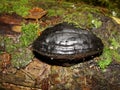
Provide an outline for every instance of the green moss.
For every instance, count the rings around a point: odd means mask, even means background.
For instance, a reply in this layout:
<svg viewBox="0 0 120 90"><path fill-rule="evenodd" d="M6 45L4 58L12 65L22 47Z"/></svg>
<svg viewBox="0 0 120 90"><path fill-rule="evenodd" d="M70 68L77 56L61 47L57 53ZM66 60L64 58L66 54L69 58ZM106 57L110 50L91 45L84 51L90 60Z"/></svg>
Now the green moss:
<svg viewBox="0 0 120 90"><path fill-rule="evenodd" d="M110 46L106 46L104 49L103 54L101 57L101 59L98 63L98 64L102 70L103 69L104 69L111 64L112 61L114 60L118 62L120 62L120 54L119 56L120 52L118 50L120 47L120 42L119 44L120 41L117 41L120 39L116 40L118 39L112 37L112 40L110 37ZM119 37L118 36L118 38L119 38Z"/></svg>
<svg viewBox="0 0 120 90"><path fill-rule="evenodd" d="M23 47L19 48L18 49L16 52L12 52L12 57L11 55L12 61L11 59L12 66L17 68L18 69L22 68L29 64L32 60L34 56L32 52L30 52L32 51L27 48L21 48Z"/></svg>
<svg viewBox="0 0 120 90"><path fill-rule="evenodd" d="M119 51L120 45L119 41L120 43L120 36L116 37L119 39L112 38L111 41L111 45L113 52L112 53L113 57L116 61L120 62L120 52Z"/></svg>
<svg viewBox="0 0 120 90"><path fill-rule="evenodd" d="M102 23L100 20L96 19L92 20L93 27L97 28L101 27Z"/></svg>
<svg viewBox="0 0 120 90"><path fill-rule="evenodd" d="M14 51L19 48L23 47L27 47L37 38L38 34L38 25L30 23L30 24L27 25L23 24L21 32L21 35L17 37L15 41L11 38L5 37L4 38L5 43L7 52L9 52L9 53Z"/></svg>
<svg viewBox="0 0 120 90"><path fill-rule="evenodd" d="M23 24L22 29L22 34L20 38L21 45L22 47L26 47L32 43L38 35L38 31L39 25L37 24L33 24L31 23L27 25Z"/></svg>
<svg viewBox="0 0 120 90"><path fill-rule="evenodd" d="M31 4L29 0L9 0L11 1L7 0L2 0L0 4L0 13L5 12L6 13L10 13L14 12L18 14L19 15L24 16L28 15L28 11L30 10L31 6Z"/></svg>
<svg viewBox="0 0 120 90"><path fill-rule="evenodd" d="M16 2L15 2L12 8L14 12L15 12L19 15L24 16L28 15L28 12L30 9L31 8L29 4L30 4L29 1L30 0L20 0Z"/></svg>
<svg viewBox="0 0 120 90"><path fill-rule="evenodd" d="M15 43L15 42L12 38L6 37L4 36L5 51L10 54L11 54L11 60L12 66L18 68L18 69L25 66L26 65L32 60L33 56L30 51L28 53L28 49L26 52L26 49L21 47L20 43L19 42ZM26 55L29 54L28 56ZM28 59L29 57L29 61Z"/></svg>
<svg viewBox="0 0 120 90"><path fill-rule="evenodd" d="M14 42L11 38L7 38L7 37L3 40L5 40L5 44L6 52L10 53L15 51L18 47L19 45L18 44L14 44Z"/></svg>
<svg viewBox="0 0 120 90"><path fill-rule="evenodd" d="M110 64L112 61L112 52L109 48L105 47L103 52L103 56L102 54L101 59L98 63L98 65L99 65L101 69L105 69L109 64L110 66Z"/></svg>
<svg viewBox="0 0 120 90"><path fill-rule="evenodd" d="M111 46L115 49L118 49L116 48L120 47L120 43L114 38L113 38L109 41L111 42ZM118 38L119 38L119 37L118 36Z"/></svg>
<svg viewBox="0 0 120 90"><path fill-rule="evenodd" d="M62 9L48 9L47 12L48 10L48 15L51 16L55 16L59 15L59 16L63 15L65 11Z"/></svg>
<svg viewBox="0 0 120 90"><path fill-rule="evenodd" d="M48 15L51 16L55 16L56 14L56 10L50 9L48 10L46 11L48 11Z"/></svg>
<svg viewBox="0 0 120 90"><path fill-rule="evenodd" d="M99 19L95 17L89 12L80 12L76 11L72 13L65 16L64 17L64 21L71 22L72 22L78 25L82 28L86 28L84 29L89 28L99 28L102 24L102 23Z"/></svg>
<svg viewBox="0 0 120 90"><path fill-rule="evenodd" d="M16 40L12 40L14 39L8 37L4 37L4 40L6 51L7 52L10 54L11 54L11 58L12 58L11 60L12 66L18 68L18 69L24 67L30 62L31 62L32 58L33 58L33 54L31 50L28 48L31 43L37 38L38 34L38 26L37 24L33 24L31 23L27 25L23 24L22 29L21 35L16 38ZM17 41L19 42L16 42Z"/></svg>
<svg viewBox="0 0 120 90"><path fill-rule="evenodd" d="M10 3L8 3L4 1L0 3L0 13L5 12L9 12L10 14L11 10L11 5L8 4Z"/></svg>
<svg viewBox="0 0 120 90"><path fill-rule="evenodd" d="M120 63L120 54L116 49L113 53L114 59Z"/></svg>

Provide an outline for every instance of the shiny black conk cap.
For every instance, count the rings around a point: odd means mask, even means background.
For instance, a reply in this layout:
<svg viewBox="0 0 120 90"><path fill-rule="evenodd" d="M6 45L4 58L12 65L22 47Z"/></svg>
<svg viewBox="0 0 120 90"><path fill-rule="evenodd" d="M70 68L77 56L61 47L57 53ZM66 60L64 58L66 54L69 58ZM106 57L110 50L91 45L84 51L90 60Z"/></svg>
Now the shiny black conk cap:
<svg viewBox="0 0 120 90"><path fill-rule="evenodd" d="M102 52L103 50L103 44L100 38L99 38L94 34L90 31L79 28L78 28L73 24L68 24L67 22L63 22L63 23L58 24L52 27L50 27L43 31L41 35L33 42L32 47L33 51L36 55L41 57L40 60L44 61L51 64L56 64L64 66L69 66L79 62L83 61L83 59L96 55ZM43 59L45 60L42 60Z"/></svg>

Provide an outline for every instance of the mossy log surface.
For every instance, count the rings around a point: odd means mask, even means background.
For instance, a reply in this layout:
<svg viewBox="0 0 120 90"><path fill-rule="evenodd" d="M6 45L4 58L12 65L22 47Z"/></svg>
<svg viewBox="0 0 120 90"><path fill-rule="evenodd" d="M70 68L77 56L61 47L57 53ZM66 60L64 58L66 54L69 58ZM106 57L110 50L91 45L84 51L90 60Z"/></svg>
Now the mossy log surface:
<svg viewBox="0 0 120 90"><path fill-rule="evenodd" d="M119 90L120 86L120 56L119 58L120 52L120 48L119 44L120 40L120 24L107 15L105 15L97 10L96 8L86 5L78 4L64 3L58 2L58 7L55 7L56 3L50 2L38 2L33 4L37 6L41 7L47 10L49 15L45 17L40 20L39 21L40 26L45 28L63 21L72 22L73 22L82 28L90 30L99 37L100 37L104 44L105 48L109 48L112 53L113 54L107 54L103 52L101 56L99 57L92 58L92 59L88 61L84 61L75 65L68 67L59 66L47 64L48 63L43 62L37 58L33 57L28 60L28 56L31 56L31 52L27 46L27 51L26 55L21 53L24 49L20 48L20 50L11 52L8 53L5 46L4 39L5 35L0 35L0 90L53 90ZM10 61L13 54L14 57L16 52L18 56L23 55L23 57L19 59L21 62L27 60L27 62L31 62L29 64L21 68L14 68ZM112 60L110 64L106 67L99 67L98 62L103 59L104 60L108 59ZM13 36L14 40L18 40L18 35L14 35L16 36ZM33 22L35 21L29 20L29 22ZM2 29L6 29L3 26L2 27ZM8 44L10 45L13 43L11 42ZM1 53L1 51L2 51L7 53ZM25 60L20 60L20 59L24 59ZM48 3L47 5L45 4ZM103 69L100 68L105 68Z"/></svg>

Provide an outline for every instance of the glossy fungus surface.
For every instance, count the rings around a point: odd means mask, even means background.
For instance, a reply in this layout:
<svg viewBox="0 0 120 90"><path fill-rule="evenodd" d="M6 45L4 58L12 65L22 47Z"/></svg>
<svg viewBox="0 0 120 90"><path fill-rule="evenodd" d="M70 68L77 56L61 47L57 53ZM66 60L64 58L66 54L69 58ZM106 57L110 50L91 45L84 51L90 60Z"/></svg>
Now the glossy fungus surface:
<svg viewBox="0 0 120 90"><path fill-rule="evenodd" d="M68 24L67 22L63 22L63 23L58 24L52 27L50 27L43 31L41 35L33 42L33 50L41 55L52 58L53 59L65 61L65 60L69 61L70 60L79 60L85 57L94 55L95 54L102 52L103 48L103 44L100 38L99 38L94 34L91 32L87 30L84 30L80 28L76 28L76 26L72 24Z"/></svg>

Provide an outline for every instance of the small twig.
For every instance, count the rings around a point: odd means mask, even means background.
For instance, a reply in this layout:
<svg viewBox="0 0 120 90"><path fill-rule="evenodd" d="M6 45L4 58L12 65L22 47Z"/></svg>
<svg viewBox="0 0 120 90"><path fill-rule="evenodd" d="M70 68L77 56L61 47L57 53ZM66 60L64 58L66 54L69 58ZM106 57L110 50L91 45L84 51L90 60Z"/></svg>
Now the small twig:
<svg viewBox="0 0 120 90"><path fill-rule="evenodd" d="M28 72L27 72L23 69L20 70L24 73L34 81L35 81L35 78L31 77L33 76Z"/></svg>

